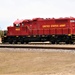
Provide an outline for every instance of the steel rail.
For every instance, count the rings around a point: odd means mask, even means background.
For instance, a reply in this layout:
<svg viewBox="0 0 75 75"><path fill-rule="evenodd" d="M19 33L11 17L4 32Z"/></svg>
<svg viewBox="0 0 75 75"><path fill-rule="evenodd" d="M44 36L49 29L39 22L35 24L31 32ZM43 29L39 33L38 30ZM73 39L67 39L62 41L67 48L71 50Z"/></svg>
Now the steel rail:
<svg viewBox="0 0 75 75"><path fill-rule="evenodd" d="M24 45L20 44L0 44L0 48L32 48L45 49L75 49L75 45L38 45L40 44L36 45L33 45L29 44L31 45L27 44L22 44Z"/></svg>

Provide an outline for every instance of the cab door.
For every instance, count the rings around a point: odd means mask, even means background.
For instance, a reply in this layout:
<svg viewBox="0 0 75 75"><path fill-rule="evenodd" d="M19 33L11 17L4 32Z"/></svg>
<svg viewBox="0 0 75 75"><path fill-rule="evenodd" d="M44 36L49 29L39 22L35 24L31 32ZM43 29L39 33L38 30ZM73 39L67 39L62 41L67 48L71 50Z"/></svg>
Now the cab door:
<svg viewBox="0 0 75 75"><path fill-rule="evenodd" d="M75 20L70 20L70 22L71 34L75 34Z"/></svg>

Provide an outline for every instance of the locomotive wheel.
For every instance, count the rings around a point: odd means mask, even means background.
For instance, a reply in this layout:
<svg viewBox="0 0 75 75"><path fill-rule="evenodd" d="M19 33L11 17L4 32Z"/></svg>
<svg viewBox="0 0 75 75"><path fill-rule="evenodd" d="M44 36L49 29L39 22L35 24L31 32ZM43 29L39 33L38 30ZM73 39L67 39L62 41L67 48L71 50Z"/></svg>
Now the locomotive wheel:
<svg viewBox="0 0 75 75"><path fill-rule="evenodd" d="M12 44L12 40L7 41L10 43L8 44Z"/></svg>
<svg viewBox="0 0 75 75"><path fill-rule="evenodd" d="M57 41L56 44L59 44L59 41Z"/></svg>
<svg viewBox="0 0 75 75"><path fill-rule="evenodd" d="M55 41L51 41L52 44L55 44Z"/></svg>
<svg viewBox="0 0 75 75"><path fill-rule="evenodd" d="M26 42L27 45L29 42Z"/></svg>
<svg viewBox="0 0 75 75"><path fill-rule="evenodd" d="M9 44L12 44L12 41L9 41Z"/></svg>
<svg viewBox="0 0 75 75"><path fill-rule="evenodd" d="M14 44L17 44L17 41L15 39Z"/></svg>
<svg viewBox="0 0 75 75"><path fill-rule="evenodd" d="M69 44L69 41L66 41L66 44Z"/></svg>
<svg viewBox="0 0 75 75"><path fill-rule="evenodd" d="M59 44L60 40L58 40L57 39L56 44Z"/></svg>
<svg viewBox="0 0 75 75"><path fill-rule="evenodd" d="M22 42L21 40L21 44L24 44L23 40Z"/></svg>
<svg viewBox="0 0 75 75"><path fill-rule="evenodd" d="M70 44L73 44L72 40L71 42L70 40Z"/></svg>

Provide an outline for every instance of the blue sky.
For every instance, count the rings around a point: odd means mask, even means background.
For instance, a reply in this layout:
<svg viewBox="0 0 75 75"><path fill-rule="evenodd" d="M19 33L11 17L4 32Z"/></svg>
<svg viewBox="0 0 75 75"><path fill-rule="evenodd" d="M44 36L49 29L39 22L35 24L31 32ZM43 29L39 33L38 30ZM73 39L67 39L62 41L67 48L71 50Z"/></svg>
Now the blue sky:
<svg viewBox="0 0 75 75"><path fill-rule="evenodd" d="M0 29L4 30L7 29L7 26L12 26L14 21L17 19L30 19L38 17L44 18L48 18L52 17L50 18L55 17L55 18L64 17L71 17L69 16L75 17L75 0L0 0Z"/></svg>

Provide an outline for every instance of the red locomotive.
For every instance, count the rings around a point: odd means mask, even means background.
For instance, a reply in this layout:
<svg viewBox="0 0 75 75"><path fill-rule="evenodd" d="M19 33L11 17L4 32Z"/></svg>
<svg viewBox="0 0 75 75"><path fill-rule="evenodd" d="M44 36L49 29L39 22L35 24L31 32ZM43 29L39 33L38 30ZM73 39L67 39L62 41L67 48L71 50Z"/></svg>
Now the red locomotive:
<svg viewBox="0 0 75 75"><path fill-rule="evenodd" d="M75 42L75 18L71 17L69 18L65 17L67 18L45 18L47 19L41 18L35 18L31 20L30 19L24 20L18 20L13 23L13 26L9 26L7 29L7 33L5 35L2 39L2 43L4 43L9 42L10 44L15 43L16 43L20 42L21 44L31 42L38 42L49 41L53 44L57 43L58 44L60 42L65 42L66 44Z"/></svg>

